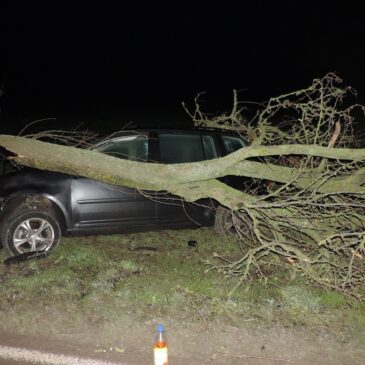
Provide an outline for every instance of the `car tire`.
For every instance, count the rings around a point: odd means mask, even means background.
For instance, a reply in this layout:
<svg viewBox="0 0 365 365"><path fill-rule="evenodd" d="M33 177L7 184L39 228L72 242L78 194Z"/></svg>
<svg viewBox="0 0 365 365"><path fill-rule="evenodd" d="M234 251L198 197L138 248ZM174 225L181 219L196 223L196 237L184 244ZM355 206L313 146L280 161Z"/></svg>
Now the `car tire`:
<svg viewBox="0 0 365 365"><path fill-rule="evenodd" d="M6 220L2 222L0 229L0 240L10 256L17 256L23 254L35 252L40 252L47 253L56 248L59 243L61 235L61 229L60 224L54 211L49 208L45 209L39 208L31 208L26 204L22 204L9 212Z"/></svg>
<svg viewBox="0 0 365 365"><path fill-rule="evenodd" d="M222 206L219 206L216 210L214 227L215 231L222 235L227 236L236 236L237 234L233 219L232 212L231 210L226 208Z"/></svg>

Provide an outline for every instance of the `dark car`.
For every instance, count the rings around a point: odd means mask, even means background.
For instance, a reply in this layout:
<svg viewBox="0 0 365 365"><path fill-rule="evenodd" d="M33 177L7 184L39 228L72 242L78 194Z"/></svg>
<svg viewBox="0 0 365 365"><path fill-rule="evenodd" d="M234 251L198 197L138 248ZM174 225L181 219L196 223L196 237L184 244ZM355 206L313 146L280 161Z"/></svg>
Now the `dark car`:
<svg viewBox="0 0 365 365"><path fill-rule="evenodd" d="M15 171L5 162L2 167L4 176L0 176L0 241L12 256L35 251L48 251L57 246L61 235L86 235L172 228L213 226L216 213L216 204L209 200L202 201L197 204L189 204L177 197L159 192L146 191L142 192L130 188L111 185L82 177L24 167L18 167ZM174 130L160 129L154 130L124 131L98 144L95 148L101 152L125 159L155 163L176 163L195 162L223 156L245 146L244 140L236 134L214 130L201 129L187 130ZM237 183L232 176L232 181L225 181L233 185Z"/></svg>

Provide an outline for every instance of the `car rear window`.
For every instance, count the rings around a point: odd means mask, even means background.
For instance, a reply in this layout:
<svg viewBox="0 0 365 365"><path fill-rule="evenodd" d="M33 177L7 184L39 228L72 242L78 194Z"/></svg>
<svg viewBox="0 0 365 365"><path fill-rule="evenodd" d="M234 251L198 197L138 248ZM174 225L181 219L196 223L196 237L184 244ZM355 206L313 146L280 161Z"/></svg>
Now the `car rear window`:
<svg viewBox="0 0 365 365"><path fill-rule="evenodd" d="M173 134L163 133L159 135L159 141L161 158L161 162L166 163L184 163L201 161L218 157L213 136L208 135L190 134Z"/></svg>
<svg viewBox="0 0 365 365"><path fill-rule="evenodd" d="M217 158L219 157L217 151L214 138L210 135L203 135L202 138L205 155L205 156L207 160Z"/></svg>
<svg viewBox="0 0 365 365"><path fill-rule="evenodd" d="M223 143L225 147L227 154L233 153L234 152L239 149L246 146L245 145L244 141L241 138L232 136L222 136Z"/></svg>

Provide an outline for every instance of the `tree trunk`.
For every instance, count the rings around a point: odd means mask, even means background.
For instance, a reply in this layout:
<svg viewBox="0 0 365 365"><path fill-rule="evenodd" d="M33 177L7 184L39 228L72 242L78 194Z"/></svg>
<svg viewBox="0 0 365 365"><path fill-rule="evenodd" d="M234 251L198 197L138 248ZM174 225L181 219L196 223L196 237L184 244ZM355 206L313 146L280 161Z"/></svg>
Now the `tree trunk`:
<svg viewBox="0 0 365 365"><path fill-rule="evenodd" d="M187 201L192 202L202 198L212 198L229 208L235 210L248 206L255 201L255 197L248 194L234 189L222 183L216 179L229 175L233 175L264 179L285 183L292 183L303 189L310 188L326 193L348 192L363 193L365 189L362 185L365 169L358 170L355 174L344 177L338 177L334 176L318 187L314 184L318 179L315 169L299 175L299 169L247 160L253 157L277 156L289 155L316 156L334 159L357 161L365 160L365 149L329 148L313 145L254 146L241 149L225 157L207 161L169 165L137 162L125 160L103 154L95 150L89 150L53 144L22 137L0 135L0 145L13 154L12 159L17 163L24 166L82 176L111 184L145 190L165 191L182 197Z"/></svg>

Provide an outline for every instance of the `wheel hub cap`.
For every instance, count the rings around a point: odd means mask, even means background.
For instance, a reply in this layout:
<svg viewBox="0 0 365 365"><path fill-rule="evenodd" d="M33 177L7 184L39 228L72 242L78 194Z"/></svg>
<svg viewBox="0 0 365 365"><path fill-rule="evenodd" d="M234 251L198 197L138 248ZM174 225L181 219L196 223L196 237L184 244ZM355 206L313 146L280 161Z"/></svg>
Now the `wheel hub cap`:
<svg viewBox="0 0 365 365"><path fill-rule="evenodd" d="M52 245L54 241L55 237L54 229L48 221L44 219L40 218L30 218L20 223L16 228L14 232L13 239L13 243L16 250L20 254L28 252L48 250Z"/></svg>

